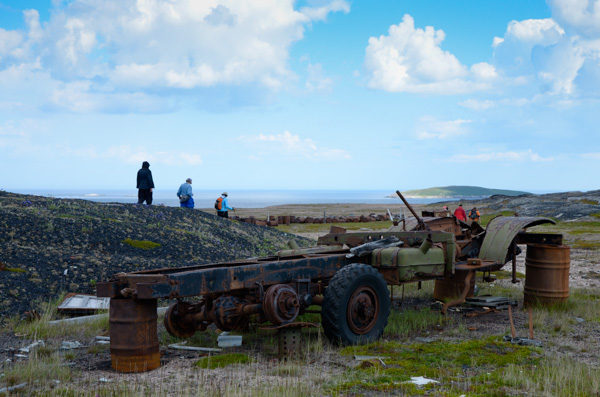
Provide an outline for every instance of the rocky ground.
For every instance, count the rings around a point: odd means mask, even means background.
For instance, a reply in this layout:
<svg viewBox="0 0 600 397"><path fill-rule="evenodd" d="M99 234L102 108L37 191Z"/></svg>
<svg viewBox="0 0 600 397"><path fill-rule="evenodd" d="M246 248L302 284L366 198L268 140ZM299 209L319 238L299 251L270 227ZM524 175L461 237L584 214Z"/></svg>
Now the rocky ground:
<svg viewBox="0 0 600 397"><path fill-rule="evenodd" d="M564 221L587 220L599 220L593 214L600 215L600 190L595 190L586 192L569 192L539 195L525 195L514 197L499 195L495 195L483 200L470 201L465 201L463 205L467 211L474 206L489 213L504 211L512 211L521 216L540 216L549 217ZM440 203L442 205L447 204L452 208L456 206L456 202Z"/></svg>
<svg viewBox="0 0 600 397"><path fill-rule="evenodd" d="M266 255L286 247L287 240L295 240L302 246L310 245L311 241L269 228L233 222L201 211L169 207L126 204L104 204L81 200L70 200L14 194L0 191L0 316L19 314L36 307L37 303L56 298L61 292L94 293L96 281L106 281L115 273L226 261Z"/></svg>

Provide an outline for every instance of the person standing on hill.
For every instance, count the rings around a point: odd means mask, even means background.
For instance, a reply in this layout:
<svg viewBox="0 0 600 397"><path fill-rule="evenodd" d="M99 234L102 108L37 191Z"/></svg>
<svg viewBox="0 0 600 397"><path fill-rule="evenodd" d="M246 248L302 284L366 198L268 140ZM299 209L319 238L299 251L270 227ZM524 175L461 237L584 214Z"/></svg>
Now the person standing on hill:
<svg viewBox="0 0 600 397"><path fill-rule="evenodd" d="M179 197L180 203L180 207L189 208L194 208L194 204L192 188L192 178L187 178L185 183L180 186L177 192L177 196Z"/></svg>
<svg viewBox="0 0 600 397"><path fill-rule="evenodd" d="M461 203L458 208L454 211L454 216L459 220L467 222L467 216L465 211Z"/></svg>
<svg viewBox="0 0 600 397"><path fill-rule="evenodd" d="M216 201L215 205L215 209L217 209L217 214L219 217L228 218L228 210L236 210L232 207L229 207L228 204L227 198L228 194L227 192L223 192L221 196Z"/></svg>
<svg viewBox="0 0 600 397"><path fill-rule="evenodd" d="M145 200L148 205L152 205L152 199L154 184L151 171L149 169L150 164L145 160L142 165L142 168L138 171L137 176L138 200L138 204L143 204Z"/></svg>
<svg viewBox="0 0 600 397"><path fill-rule="evenodd" d="M474 208L470 210L469 217L472 221L479 222L480 218L480 212L474 206Z"/></svg>

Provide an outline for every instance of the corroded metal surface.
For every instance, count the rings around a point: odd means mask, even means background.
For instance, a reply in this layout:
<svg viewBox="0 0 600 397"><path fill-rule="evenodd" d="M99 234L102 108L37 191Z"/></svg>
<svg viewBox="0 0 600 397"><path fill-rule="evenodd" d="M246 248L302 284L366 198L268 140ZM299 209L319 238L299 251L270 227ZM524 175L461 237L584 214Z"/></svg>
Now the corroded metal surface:
<svg viewBox="0 0 600 397"><path fill-rule="evenodd" d="M111 299L109 322L111 361L112 368L120 372L141 372L151 370L160 367L160 360L159 343L157 333L157 301L153 300Z"/></svg>
<svg viewBox="0 0 600 397"><path fill-rule="evenodd" d="M526 267L526 276L524 290L524 303L526 306L538 303L545 305L550 305L567 301L569 294L570 247L566 246L555 246L531 244L527 246L527 250L525 263Z"/></svg>
<svg viewBox="0 0 600 397"><path fill-rule="evenodd" d="M444 278L435 280L433 296L435 300L443 301L449 298L455 298L460 296L465 287L465 281L468 271L457 271L452 277ZM466 297L470 297L474 296L475 278L471 278L469 285L469 289Z"/></svg>
<svg viewBox="0 0 600 397"><path fill-rule="evenodd" d="M376 323L379 315L380 307L379 297L376 291L371 286L361 286L354 291L349 299L347 310L347 320L350 330L356 334L363 335L372 330Z"/></svg>
<svg viewBox="0 0 600 397"><path fill-rule="evenodd" d="M516 236L520 232L525 228L547 223L556 224L553 220L547 218L535 217L497 217L490 221L486 229L486 234L478 257L484 260L492 260L504 265L511 257L507 257L509 248Z"/></svg>
<svg viewBox="0 0 600 397"><path fill-rule="evenodd" d="M299 314L300 308L299 299L295 290L290 286L282 284L278 284L270 287L266 292L263 301L263 311L269 321L274 324L277 325L293 322Z"/></svg>

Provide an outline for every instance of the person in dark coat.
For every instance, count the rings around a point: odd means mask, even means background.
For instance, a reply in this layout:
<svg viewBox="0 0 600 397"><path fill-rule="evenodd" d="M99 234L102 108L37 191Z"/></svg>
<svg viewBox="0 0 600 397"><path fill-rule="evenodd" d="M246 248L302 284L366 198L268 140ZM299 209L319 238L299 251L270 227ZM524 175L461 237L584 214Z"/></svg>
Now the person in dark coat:
<svg viewBox="0 0 600 397"><path fill-rule="evenodd" d="M150 164L145 160L142 165L142 168L138 171L137 176L138 200L138 204L143 204L145 200L148 205L152 205L152 193L154 188L154 184L151 171L149 169Z"/></svg>

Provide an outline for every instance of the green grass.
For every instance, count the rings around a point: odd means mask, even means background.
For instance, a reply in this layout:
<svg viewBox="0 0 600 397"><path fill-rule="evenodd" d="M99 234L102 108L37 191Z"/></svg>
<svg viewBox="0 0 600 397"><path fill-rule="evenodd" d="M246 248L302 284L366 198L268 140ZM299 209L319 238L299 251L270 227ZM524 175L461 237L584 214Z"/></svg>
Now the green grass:
<svg viewBox="0 0 600 397"><path fill-rule="evenodd" d="M401 311L393 310L390 314L387 325L383 334L388 338L393 337L405 338L410 335L430 329L443 322L443 318L439 310L432 310L429 308L422 308L418 309L412 308L408 308Z"/></svg>
<svg viewBox="0 0 600 397"><path fill-rule="evenodd" d="M225 367L230 365L239 364L245 364L251 362L251 358L247 355L242 353L230 353L221 355L204 357L196 362L195 364L198 368L209 369L213 369Z"/></svg>
<svg viewBox="0 0 600 397"><path fill-rule="evenodd" d="M393 225L391 221L378 221L376 222L361 222L341 223L319 224L307 224L293 223L289 225L280 225L275 228L281 231L288 233L320 233L325 234L329 233L331 226L336 226L352 231L357 231L361 229L378 230L388 229Z"/></svg>

